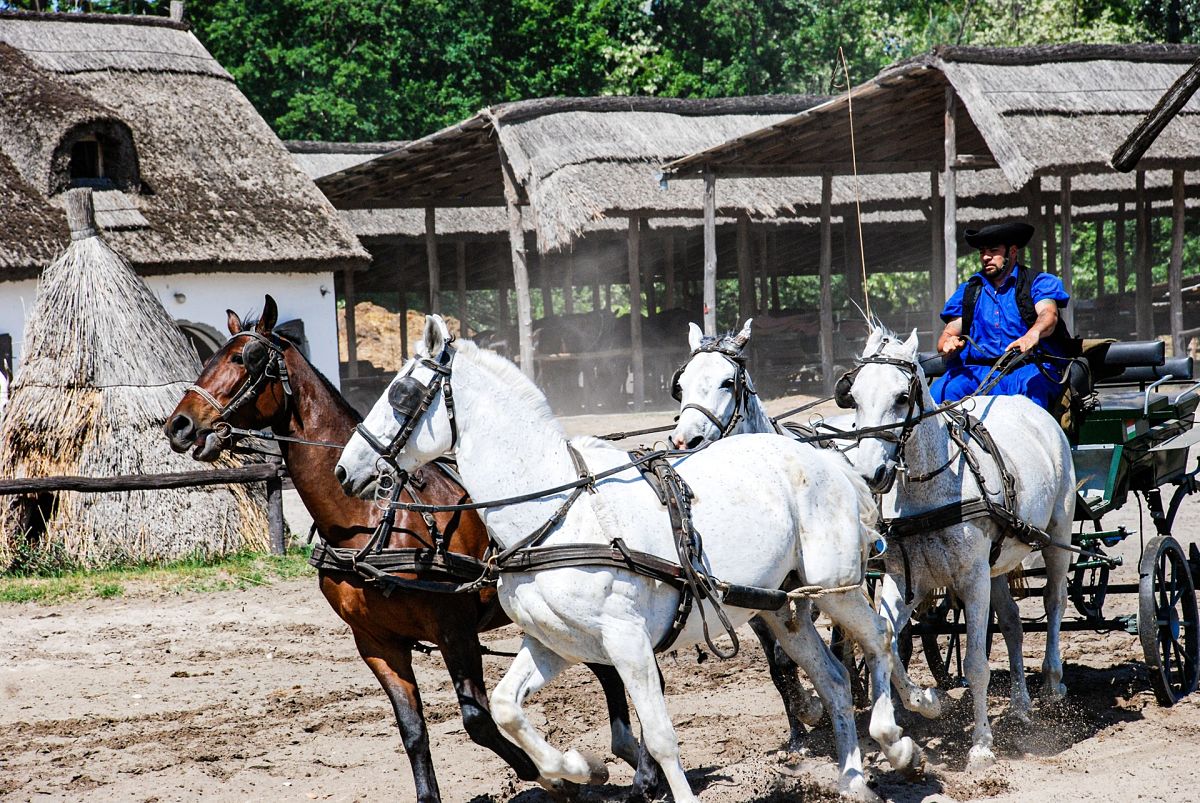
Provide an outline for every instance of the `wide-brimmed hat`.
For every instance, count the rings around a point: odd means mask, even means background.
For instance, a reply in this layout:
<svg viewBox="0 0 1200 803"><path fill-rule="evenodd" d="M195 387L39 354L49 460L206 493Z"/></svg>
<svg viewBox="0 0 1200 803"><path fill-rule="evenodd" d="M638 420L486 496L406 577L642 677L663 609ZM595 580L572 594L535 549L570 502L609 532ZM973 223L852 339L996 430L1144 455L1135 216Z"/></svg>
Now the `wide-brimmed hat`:
<svg viewBox="0 0 1200 803"><path fill-rule="evenodd" d="M967 229L964 236L967 244L976 249L998 246L1008 246L1012 245L1022 248L1029 242L1035 231L1033 226L1024 222L1016 221L1010 221L986 226L980 229Z"/></svg>

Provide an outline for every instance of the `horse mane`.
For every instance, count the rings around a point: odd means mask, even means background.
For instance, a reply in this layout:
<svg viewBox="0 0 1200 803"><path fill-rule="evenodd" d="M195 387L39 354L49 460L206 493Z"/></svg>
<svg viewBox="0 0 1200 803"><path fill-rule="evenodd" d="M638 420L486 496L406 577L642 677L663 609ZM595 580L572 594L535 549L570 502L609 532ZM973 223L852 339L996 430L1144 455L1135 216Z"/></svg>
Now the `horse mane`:
<svg viewBox="0 0 1200 803"><path fill-rule="evenodd" d="M565 437L565 433L561 424L554 415L544 394L513 362L489 350L483 349L470 340L456 340L454 346L459 356L494 376L502 385L516 394L518 400L528 403L538 414L544 423Z"/></svg>

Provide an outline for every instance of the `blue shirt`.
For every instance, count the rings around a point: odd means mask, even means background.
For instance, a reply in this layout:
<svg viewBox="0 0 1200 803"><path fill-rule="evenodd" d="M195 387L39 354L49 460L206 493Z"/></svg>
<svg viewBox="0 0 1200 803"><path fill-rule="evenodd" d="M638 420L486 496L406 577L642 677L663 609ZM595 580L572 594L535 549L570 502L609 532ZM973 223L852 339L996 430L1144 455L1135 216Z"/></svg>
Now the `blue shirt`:
<svg viewBox="0 0 1200 803"><path fill-rule="evenodd" d="M1016 300L1016 283L1017 271L1026 269L1018 264L997 290L980 272L976 274L982 281L969 334L975 345L970 342L950 362L989 362L1000 356L1007 346L1027 333L1029 328L1022 319ZM1033 304L1048 299L1054 300L1060 309L1067 306L1069 298L1059 277L1043 272L1036 275L1030 288ZM968 282L963 282L946 303L940 317L947 322L961 318L963 313L963 298ZM1040 346L1051 353L1056 353L1049 340L1044 339Z"/></svg>

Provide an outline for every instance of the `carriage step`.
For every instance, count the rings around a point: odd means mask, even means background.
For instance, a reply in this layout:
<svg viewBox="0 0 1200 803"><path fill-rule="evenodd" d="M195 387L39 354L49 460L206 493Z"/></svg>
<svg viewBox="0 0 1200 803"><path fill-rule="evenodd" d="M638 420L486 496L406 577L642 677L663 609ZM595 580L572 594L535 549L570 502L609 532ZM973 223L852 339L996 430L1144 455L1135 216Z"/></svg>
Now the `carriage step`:
<svg viewBox="0 0 1200 803"><path fill-rule="evenodd" d="M723 591L722 602L727 605L734 607L759 610L778 610L786 604L788 599L786 592L778 589L769 589L750 586L731 584L726 584Z"/></svg>

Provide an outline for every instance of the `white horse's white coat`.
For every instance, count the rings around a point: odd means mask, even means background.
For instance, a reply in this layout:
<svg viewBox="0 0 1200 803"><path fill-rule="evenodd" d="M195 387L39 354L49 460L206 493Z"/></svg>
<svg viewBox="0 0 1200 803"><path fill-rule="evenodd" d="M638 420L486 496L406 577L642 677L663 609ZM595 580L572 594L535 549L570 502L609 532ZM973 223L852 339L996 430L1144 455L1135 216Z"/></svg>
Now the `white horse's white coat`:
<svg viewBox="0 0 1200 803"><path fill-rule="evenodd" d="M737 402L734 396L737 367L732 361L719 353L698 351L703 343L703 333L693 322L689 327L689 343L693 353L678 379L680 390L680 412L677 424L669 439L679 448L698 445L698 441L714 441L720 438L721 432L711 420L688 405L699 405L709 410L721 421L728 422L734 413ZM911 681L897 655L891 678L907 709L929 718L937 717L941 711L941 702L935 690L923 689ZM749 394L744 405L743 417L730 434L777 433L776 426L763 409L756 394ZM882 651L890 651L890 645L882 645L869 641L860 644L872 666L883 660ZM848 623L835 620L845 633L869 632L873 629L866 623ZM855 416L847 415L828 420L830 424L840 430L853 429ZM751 334L751 320L747 320L735 340L743 346L749 341ZM852 457L853 451L848 449L846 457ZM873 688L875 696L882 692ZM824 608L818 599L817 608ZM901 625L895 625L898 633Z"/></svg>
<svg viewBox="0 0 1200 803"><path fill-rule="evenodd" d="M881 587L880 610L890 616L896 629L939 586L952 589L964 605L967 633L965 671L973 696L975 725L968 766L979 768L994 762L986 695L990 675L985 644L990 605L995 607L1009 653L1013 679L1012 700L1016 715L1027 718L1030 704L1023 668L1021 622L1005 578L1030 552L1030 547L1008 536L996 561L989 566L989 553L1000 526L991 519L978 519L905 539L910 571L906 572L897 543L886 552L887 575ZM1017 518L1047 532L1055 544L1069 545L1075 498L1075 475L1068 440L1049 413L1024 397L978 397L963 408L986 425L1016 482ZM928 511L958 500L980 498L983 494L966 462L952 445L943 416L931 416L916 425L902 455L908 471L898 473L893 489L883 497L882 513L889 518ZM866 428L904 420L908 410L909 375L899 366L869 362L861 367L853 384L857 428ZM1052 547L1043 550L1047 574L1044 598L1047 620L1046 654L1043 662L1044 692L1050 699L1065 695L1059 646L1059 631L1065 598L1070 552ZM934 406L917 359L916 332L904 342L881 326L872 329L862 356L880 355L914 363L926 411ZM886 484L897 464L897 444L878 439L863 439L853 461L865 478ZM996 463L972 440L971 447L980 461L988 497L1001 501L1001 482ZM917 483L906 478L932 472L949 461L949 468L931 480ZM905 583L912 591L912 602L905 603Z"/></svg>
<svg viewBox="0 0 1200 803"><path fill-rule="evenodd" d="M673 462L694 493L693 514L711 572L722 581L778 589L794 570L804 583L832 588L861 584L868 545L873 541L874 505L866 485L841 458L774 435L756 435L727 440ZM498 589L502 607L526 633L519 654L493 693L493 714L500 727L531 756L546 779L586 782L593 773L581 754L554 750L528 722L521 707L525 699L573 663L588 661L612 664L623 678L640 719L647 748L661 766L677 802L695 801L680 763L678 744L659 684L653 647L669 630L680 594L674 587L626 571L606 568L566 568L503 576ZM553 487L577 478L564 434L539 391L510 363L469 343L455 344L452 382L458 431L457 458L464 485L475 500L496 499ZM600 482L597 493L584 494L543 544L606 543L620 536L630 548L676 560L667 513L636 468ZM813 627L807 600L765 615L775 637L821 688L830 690L824 701L834 723L843 789L862 798L874 798L863 777L847 677ZM495 540L509 546L540 527L562 503L566 493L482 512ZM440 392L395 463L408 471L452 449L444 394ZM895 724L889 700L880 697L870 729L894 767L907 769L920 762L920 752ZM346 490L367 493L374 483L377 455L357 434L347 445L337 466ZM572 440L593 474L627 463L627 453L591 437ZM384 394L365 420L365 427L386 442L400 426ZM419 353L439 356L449 336L439 316L430 316ZM869 607L859 588L823 597L825 609ZM675 645L683 647L703 641L700 617L693 612ZM747 621L755 611L726 608L735 627ZM429 384L433 372L419 364L412 375ZM879 620L880 636L888 637L887 622ZM710 627L721 631L715 616L708 616Z"/></svg>

